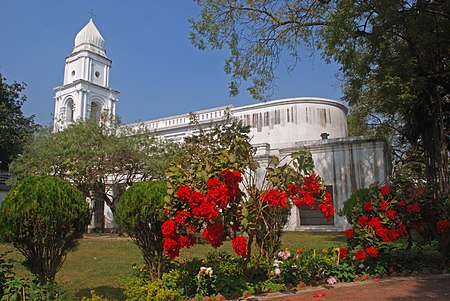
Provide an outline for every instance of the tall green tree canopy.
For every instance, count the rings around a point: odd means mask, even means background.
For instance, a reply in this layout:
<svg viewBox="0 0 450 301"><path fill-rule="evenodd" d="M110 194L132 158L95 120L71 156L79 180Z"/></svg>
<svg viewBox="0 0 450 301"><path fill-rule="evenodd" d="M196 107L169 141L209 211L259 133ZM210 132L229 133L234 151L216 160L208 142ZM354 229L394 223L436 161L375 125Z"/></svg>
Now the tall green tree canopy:
<svg viewBox="0 0 450 301"><path fill-rule="evenodd" d="M126 188L137 182L149 179L157 179L163 177L166 166L177 149L176 145L156 140L149 132L144 130L132 132L126 128L121 128L118 133L113 130L100 127L92 121L78 122L61 131L51 132L49 128L36 135L34 141L26 146L24 154L11 164L11 172L14 179L19 180L29 175L50 175L64 179L76 185L85 196L104 200L114 213L118 199Z"/></svg>
<svg viewBox="0 0 450 301"><path fill-rule="evenodd" d="M36 129L34 122L34 116L27 117L23 116L22 107L26 100L26 96L22 93L26 85L15 82L12 84L8 84L2 74L0 72L0 170L8 170L9 163L21 153L24 145L30 138Z"/></svg>
<svg viewBox="0 0 450 301"><path fill-rule="evenodd" d="M191 20L192 28L191 40L199 49L228 47L231 53L225 64L225 72L231 74L230 93L234 95L238 93L240 81L249 79L253 85L248 90L257 99L265 99L273 87L274 71L285 53L294 58L290 67L294 67L303 49L318 50L327 61L333 60L340 64L344 82L344 100L348 102L352 111L372 125L377 125L385 132L398 134L411 144L423 148L429 183L438 186L438 191L445 192L448 188L448 151L450 103L450 2L443 0L436 1L368 0L357 1L349 0L195 0L202 9L199 18Z"/></svg>

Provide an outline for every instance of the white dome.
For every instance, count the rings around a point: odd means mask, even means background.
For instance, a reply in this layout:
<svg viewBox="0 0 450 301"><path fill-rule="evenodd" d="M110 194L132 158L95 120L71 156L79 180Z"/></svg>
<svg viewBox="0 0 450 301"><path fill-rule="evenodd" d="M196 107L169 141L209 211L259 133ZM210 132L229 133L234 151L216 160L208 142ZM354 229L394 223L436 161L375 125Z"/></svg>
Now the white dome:
<svg viewBox="0 0 450 301"><path fill-rule="evenodd" d="M74 48L83 44L91 44L103 50L104 48L105 41L91 19L90 20L86 26L76 35Z"/></svg>

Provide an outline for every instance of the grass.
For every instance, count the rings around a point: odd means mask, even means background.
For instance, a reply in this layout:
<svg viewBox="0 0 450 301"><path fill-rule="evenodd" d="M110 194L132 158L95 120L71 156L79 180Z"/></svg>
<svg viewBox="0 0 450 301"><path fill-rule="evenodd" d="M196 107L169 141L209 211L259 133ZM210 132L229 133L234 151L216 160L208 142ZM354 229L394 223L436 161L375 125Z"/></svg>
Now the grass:
<svg viewBox="0 0 450 301"><path fill-rule="evenodd" d="M123 300L123 286L131 276L131 267L133 262L140 264L143 260L139 250L130 239L122 238L112 238L90 237L81 240L78 248L73 252L69 253L63 266L57 275L57 282L64 288L79 296L90 296L90 291L95 290L100 295L111 300ZM345 239L343 233L321 232L286 232L283 236L283 248L288 247L294 252L299 248L310 248L321 249L332 246L345 245ZM205 257L206 253L214 249L208 245L197 245L189 249L182 250L181 258ZM18 275L23 277L30 275L18 262L15 268ZM219 250L233 253L230 242L226 242ZM19 261L23 259L20 254L13 253L8 256ZM0 245L0 251L12 248L6 245Z"/></svg>

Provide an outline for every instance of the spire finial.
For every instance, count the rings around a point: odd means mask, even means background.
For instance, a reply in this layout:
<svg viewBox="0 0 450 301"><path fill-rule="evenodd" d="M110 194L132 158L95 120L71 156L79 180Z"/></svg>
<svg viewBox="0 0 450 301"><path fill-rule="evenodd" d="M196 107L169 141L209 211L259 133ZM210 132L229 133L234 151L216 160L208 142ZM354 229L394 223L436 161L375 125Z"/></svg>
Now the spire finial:
<svg viewBox="0 0 450 301"><path fill-rule="evenodd" d="M88 14L92 15L91 16L90 20L92 21L93 18L96 17L96 16L93 11L93 9L90 10L92 11L88 11Z"/></svg>

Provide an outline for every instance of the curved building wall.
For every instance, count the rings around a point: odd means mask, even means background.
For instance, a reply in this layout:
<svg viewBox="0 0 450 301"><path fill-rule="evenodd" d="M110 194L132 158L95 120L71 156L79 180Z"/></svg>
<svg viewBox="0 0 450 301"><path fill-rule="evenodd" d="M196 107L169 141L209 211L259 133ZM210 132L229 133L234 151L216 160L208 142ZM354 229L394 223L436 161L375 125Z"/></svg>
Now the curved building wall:
<svg viewBox="0 0 450 301"><path fill-rule="evenodd" d="M345 106L333 100L321 98L291 98L272 101L264 103L236 108L232 109L233 116L242 120L244 124L250 126L252 140L252 144L268 143L273 147L284 146L295 143L299 141L320 140L322 133L327 133L329 138L344 138L348 136L347 127L347 110Z"/></svg>

